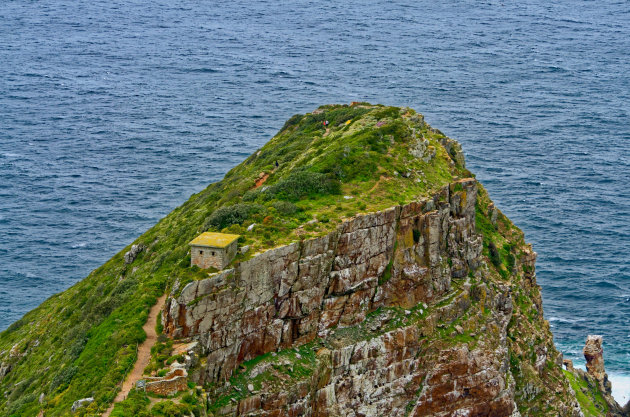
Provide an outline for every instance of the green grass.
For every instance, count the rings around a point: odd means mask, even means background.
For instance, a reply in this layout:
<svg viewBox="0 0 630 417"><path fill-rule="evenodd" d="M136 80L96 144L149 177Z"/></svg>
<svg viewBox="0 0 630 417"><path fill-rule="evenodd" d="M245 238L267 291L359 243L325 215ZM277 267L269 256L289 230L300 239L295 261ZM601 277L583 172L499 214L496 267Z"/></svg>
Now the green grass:
<svg viewBox="0 0 630 417"><path fill-rule="evenodd" d="M605 415L608 411L608 407L602 396L601 392L596 387L590 387L588 383L581 378L577 377L569 371L563 370L564 374L569 381L572 388L576 392L576 397L585 416L586 417L595 417Z"/></svg>

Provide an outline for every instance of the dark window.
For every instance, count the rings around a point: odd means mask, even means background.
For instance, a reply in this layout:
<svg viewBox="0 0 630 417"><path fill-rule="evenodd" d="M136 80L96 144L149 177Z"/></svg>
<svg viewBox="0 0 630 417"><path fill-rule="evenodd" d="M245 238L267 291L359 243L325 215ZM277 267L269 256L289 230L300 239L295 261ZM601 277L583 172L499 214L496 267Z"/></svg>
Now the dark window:
<svg viewBox="0 0 630 417"><path fill-rule="evenodd" d="M199 252L200 255L203 255L203 251L201 249Z"/></svg>
<svg viewBox="0 0 630 417"><path fill-rule="evenodd" d="M212 256L215 256L215 252L213 250L212 252Z"/></svg>

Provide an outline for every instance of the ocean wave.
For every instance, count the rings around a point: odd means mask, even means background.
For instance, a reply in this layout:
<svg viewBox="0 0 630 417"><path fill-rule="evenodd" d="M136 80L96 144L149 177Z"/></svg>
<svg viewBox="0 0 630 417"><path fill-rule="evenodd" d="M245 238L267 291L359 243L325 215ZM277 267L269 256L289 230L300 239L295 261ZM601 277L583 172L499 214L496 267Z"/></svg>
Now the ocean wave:
<svg viewBox="0 0 630 417"><path fill-rule="evenodd" d="M615 399L620 405L624 405L630 401L630 375L612 372L613 373L608 373L609 380L611 381L612 387L612 394Z"/></svg>
<svg viewBox="0 0 630 417"><path fill-rule="evenodd" d="M571 324L583 321L585 321L585 319L579 318L570 319L561 317L551 316L553 317L549 317L548 321L551 322L567 323Z"/></svg>

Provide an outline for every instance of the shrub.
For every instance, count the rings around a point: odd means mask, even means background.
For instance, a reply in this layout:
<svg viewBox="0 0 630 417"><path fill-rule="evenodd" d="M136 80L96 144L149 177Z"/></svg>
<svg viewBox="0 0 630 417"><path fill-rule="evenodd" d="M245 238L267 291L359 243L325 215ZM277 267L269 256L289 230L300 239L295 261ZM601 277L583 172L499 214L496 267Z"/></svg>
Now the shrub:
<svg viewBox="0 0 630 417"><path fill-rule="evenodd" d="M182 396L181 401L183 403L191 405L195 405L198 403L198 399L193 395L189 393L187 393Z"/></svg>
<svg viewBox="0 0 630 417"><path fill-rule="evenodd" d="M62 390L66 388L70 383L70 382L79 369L73 365L68 367L64 368L59 372L57 374L53 379L50 386L49 392L53 393L56 389Z"/></svg>
<svg viewBox="0 0 630 417"><path fill-rule="evenodd" d="M293 214L297 212L298 208L295 204L292 203L287 201L277 201L272 204L272 207L276 209L277 212L283 215L288 216Z"/></svg>
<svg viewBox="0 0 630 417"><path fill-rule="evenodd" d="M137 288L138 284L138 280L134 278L126 278L121 281L115 287L109 297L116 298L121 298L125 296L133 293Z"/></svg>
<svg viewBox="0 0 630 417"><path fill-rule="evenodd" d="M75 340L75 341L68 350L68 353L72 361L76 360L84 349L88 339L82 336Z"/></svg>
<svg viewBox="0 0 630 417"><path fill-rule="evenodd" d="M490 259L492 263L495 267L499 268L502 263L501 259L500 254L494 242L490 241L488 244L489 254Z"/></svg>
<svg viewBox="0 0 630 417"><path fill-rule="evenodd" d="M297 125L302 119L303 116L299 114L295 114L297 115L294 115L286 121L284 125L280 131L282 132L290 127Z"/></svg>
<svg viewBox="0 0 630 417"><path fill-rule="evenodd" d="M13 402L11 404L9 410L9 415L20 415L19 413L20 409L24 407L28 404L36 401L38 399L34 393L31 393L18 398Z"/></svg>
<svg viewBox="0 0 630 417"><path fill-rule="evenodd" d="M176 404L172 401L160 401L152 408L151 413L152 416L177 417L190 415L192 410L190 406L186 404Z"/></svg>
<svg viewBox="0 0 630 417"><path fill-rule="evenodd" d="M223 229L234 224L240 224L246 220L253 214L261 211L264 209L261 205L253 204L238 203L233 205L221 207L214 211L206 220L206 226L214 226L219 229Z"/></svg>
<svg viewBox="0 0 630 417"><path fill-rule="evenodd" d="M128 416L141 417L148 417L149 413L145 410L150 401L146 395L142 392L134 389L129 394L127 398L121 402L117 403L111 414L111 417L124 417Z"/></svg>
<svg viewBox="0 0 630 417"><path fill-rule="evenodd" d="M261 191L258 187L257 189L249 190L243 195L242 200L246 202L250 202L255 201L258 197L260 195Z"/></svg>
<svg viewBox="0 0 630 417"><path fill-rule="evenodd" d="M332 175L304 170L300 170L291 173L288 177L271 186L265 191L262 194L267 201L276 198L280 200L296 201L307 196L334 194L339 194L341 190L341 185L339 181L334 179Z"/></svg>

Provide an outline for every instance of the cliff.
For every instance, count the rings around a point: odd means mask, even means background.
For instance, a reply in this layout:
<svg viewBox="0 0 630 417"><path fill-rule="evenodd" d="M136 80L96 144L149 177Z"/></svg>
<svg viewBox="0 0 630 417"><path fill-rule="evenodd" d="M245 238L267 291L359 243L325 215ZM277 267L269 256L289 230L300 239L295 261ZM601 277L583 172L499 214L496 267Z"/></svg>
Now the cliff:
<svg viewBox="0 0 630 417"><path fill-rule="evenodd" d="M624 415L610 395L599 360L594 360L592 374L564 369L545 319L535 273L535 254L521 232L494 206L484 188L465 167L460 145L429 126L414 110L355 103L351 106L324 106L310 114L293 116L270 142L226 175L224 180L210 185L73 288L50 299L0 335L0 415L100 415L111 403L136 359L136 348L145 338L142 326L158 296L168 294L149 364L144 371L145 390L132 390L127 399L115 405L112 415L315 416L538 416ZM242 234L240 255L223 271L191 268L187 244L198 233L208 230Z"/></svg>

